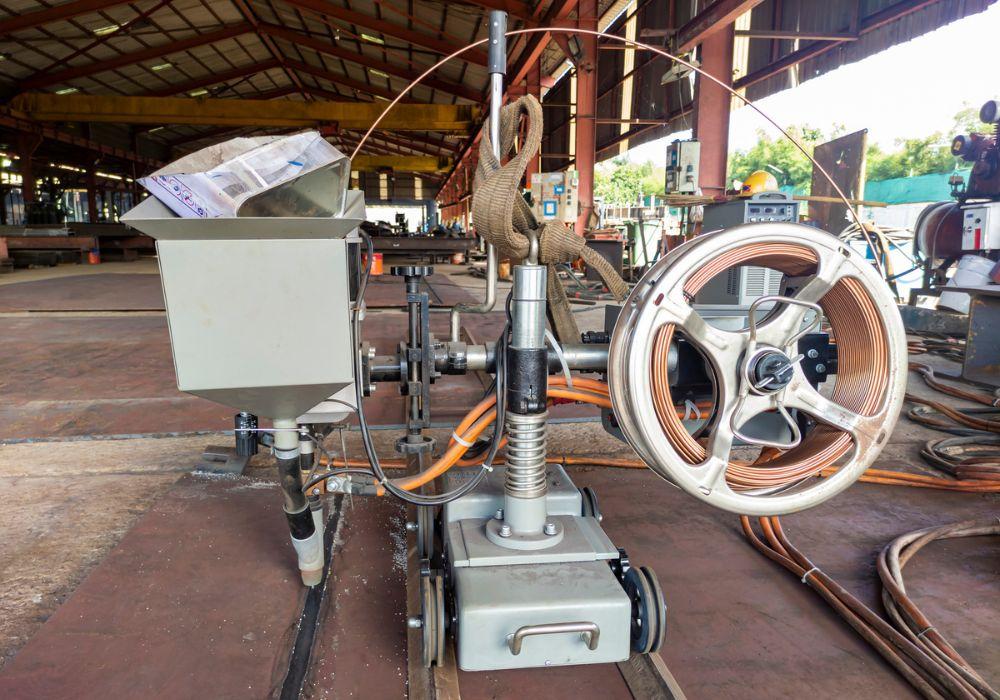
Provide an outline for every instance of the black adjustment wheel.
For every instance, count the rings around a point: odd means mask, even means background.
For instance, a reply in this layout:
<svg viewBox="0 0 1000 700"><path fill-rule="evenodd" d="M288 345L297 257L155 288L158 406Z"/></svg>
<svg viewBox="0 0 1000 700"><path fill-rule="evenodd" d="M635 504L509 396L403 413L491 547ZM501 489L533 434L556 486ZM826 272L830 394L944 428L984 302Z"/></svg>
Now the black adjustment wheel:
<svg viewBox="0 0 1000 700"><path fill-rule="evenodd" d="M665 632L665 605L655 574L645 567L632 567L625 574L624 588L631 602L632 613L630 639L632 651L641 654L646 654L657 651L662 645Z"/></svg>
<svg viewBox="0 0 1000 700"><path fill-rule="evenodd" d="M594 490L591 487L587 486L580 489L582 500L582 505L581 514L585 517L593 517L599 522L603 520L603 516L600 511L598 499Z"/></svg>
<svg viewBox="0 0 1000 700"><path fill-rule="evenodd" d="M404 266L391 266L390 271L391 275L403 277L411 276L428 276L433 274L434 270L432 266L422 265L406 265Z"/></svg>

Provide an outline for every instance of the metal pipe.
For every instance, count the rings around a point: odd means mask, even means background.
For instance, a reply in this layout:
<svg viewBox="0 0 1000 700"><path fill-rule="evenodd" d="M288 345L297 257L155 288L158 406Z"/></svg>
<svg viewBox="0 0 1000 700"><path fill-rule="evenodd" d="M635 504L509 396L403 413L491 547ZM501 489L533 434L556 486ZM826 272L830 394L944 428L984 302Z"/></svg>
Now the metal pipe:
<svg viewBox="0 0 1000 700"><path fill-rule="evenodd" d="M506 48L507 12L495 10L490 12L489 31L489 47L488 51L490 78L490 99L489 114L490 136L495 156L499 163L500 155L500 110L503 102L504 82L507 61ZM457 304L452 308L450 316L450 339L454 342L459 342L461 322L460 314L464 312L481 314L491 312L495 307L497 295L498 266L497 251L492 243L487 243L486 281L487 285L485 300L481 303L473 305Z"/></svg>
<svg viewBox="0 0 1000 700"><path fill-rule="evenodd" d="M320 583L324 566L322 531L317 529L313 513L302 489L301 455L297 425L294 420L274 419L274 448L280 485L284 501L283 507L289 527L292 544L297 554L299 568L304 585L314 586Z"/></svg>
<svg viewBox="0 0 1000 700"><path fill-rule="evenodd" d="M452 363L447 352L437 353L435 359L435 371L445 374L455 375L478 371L496 372L496 345L494 341L483 344L466 345L463 364L457 367ZM598 372L606 370L608 358L608 344L563 344L562 348L563 356L571 370ZM400 381L400 357L394 356L377 356L371 366L371 381L377 382ZM549 373L562 373L562 367L558 354L550 347L547 351L547 365ZM672 348L670 360L670 372L674 371L677 362L676 349Z"/></svg>
<svg viewBox="0 0 1000 700"><path fill-rule="evenodd" d="M513 288L511 308L512 324L512 339L507 351L506 429L508 440L505 476L504 523L516 535L542 536L547 517L546 498L547 487L546 466L546 423L548 358L545 339L547 267L538 265L517 265L513 271Z"/></svg>

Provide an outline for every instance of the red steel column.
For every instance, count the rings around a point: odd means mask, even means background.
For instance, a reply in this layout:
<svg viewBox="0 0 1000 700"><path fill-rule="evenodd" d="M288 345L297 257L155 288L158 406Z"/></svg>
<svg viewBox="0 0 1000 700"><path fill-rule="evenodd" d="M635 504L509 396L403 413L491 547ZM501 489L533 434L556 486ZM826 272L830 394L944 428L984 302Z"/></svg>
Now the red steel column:
<svg viewBox="0 0 1000 700"><path fill-rule="evenodd" d="M578 202L579 212L576 224L576 233L582 236L588 224L594 208L593 201L594 169L596 153L597 61L598 52L597 37L592 35L578 35L578 39L582 52L582 57L577 66L576 123L575 165L579 178ZM581 0L578 4L578 28L597 31L598 0Z"/></svg>
<svg viewBox="0 0 1000 700"><path fill-rule="evenodd" d="M698 75L695 88L693 136L701 142L699 179L703 193L709 196L724 194L726 187L729 125L731 106L731 95L717 84ZM700 48L701 68L728 85L732 84L734 25L730 25L724 29L713 33L705 39Z"/></svg>
<svg viewBox="0 0 1000 700"><path fill-rule="evenodd" d="M19 169L22 179L22 200L26 205L35 201L36 182L32 160L33 155L42 140L41 136L33 134L19 133L17 139L17 147L19 158Z"/></svg>

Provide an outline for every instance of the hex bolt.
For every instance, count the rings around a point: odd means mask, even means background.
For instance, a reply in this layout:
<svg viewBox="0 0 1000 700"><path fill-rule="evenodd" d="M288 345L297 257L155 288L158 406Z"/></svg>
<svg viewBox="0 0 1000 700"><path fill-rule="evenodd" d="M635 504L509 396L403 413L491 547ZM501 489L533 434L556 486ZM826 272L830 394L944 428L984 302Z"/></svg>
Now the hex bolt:
<svg viewBox="0 0 1000 700"><path fill-rule="evenodd" d="M512 530L509 524L505 523L501 525L498 534L502 537L510 537L512 533Z"/></svg>
<svg viewBox="0 0 1000 700"><path fill-rule="evenodd" d="M812 348L808 350L806 354L809 359L817 359L819 355L818 351L814 348Z"/></svg>
<svg viewBox="0 0 1000 700"><path fill-rule="evenodd" d="M497 520L501 520L502 521L504 517L504 512L503 508L498 508L495 513L493 517Z"/></svg>
<svg viewBox="0 0 1000 700"><path fill-rule="evenodd" d="M544 534L548 536L553 536L557 534L557 527L555 523L551 522L547 522L544 526Z"/></svg>
<svg viewBox="0 0 1000 700"><path fill-rule="evenodd" d="M407 625L409 628L416 629L422 628L423 622L420 617L409 617L407 620Z"/></svg>
<svg viewBox="0 0 1000 700"><path fill-rule="evenodd" d="M316 487L312 489L312 495L317 496L321 494L320 488Z"/></svg>
<svg viewBox="0 0 1000 700"><path fill-rule="evenodd" d="M815 371L818 373L824 373L827 369L825 364L821 363L818 363L815 367Z"/></svg>

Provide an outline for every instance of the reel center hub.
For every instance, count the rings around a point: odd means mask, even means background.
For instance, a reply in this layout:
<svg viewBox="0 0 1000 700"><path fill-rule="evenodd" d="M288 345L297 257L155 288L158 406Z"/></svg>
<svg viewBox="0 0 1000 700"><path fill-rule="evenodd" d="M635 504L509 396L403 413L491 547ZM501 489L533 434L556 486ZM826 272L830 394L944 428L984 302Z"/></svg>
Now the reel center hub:
<svg viewBox="0 0 1000 700"><path fill-rule="evenodd" d="M790 358L783 352L775 348L768 347L759 349L749 360L747 366L751 389L755 393L763 395L776 393L786 387L793 379L795 361Z"/></svg>

